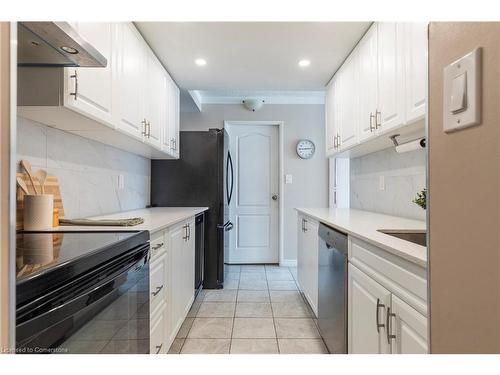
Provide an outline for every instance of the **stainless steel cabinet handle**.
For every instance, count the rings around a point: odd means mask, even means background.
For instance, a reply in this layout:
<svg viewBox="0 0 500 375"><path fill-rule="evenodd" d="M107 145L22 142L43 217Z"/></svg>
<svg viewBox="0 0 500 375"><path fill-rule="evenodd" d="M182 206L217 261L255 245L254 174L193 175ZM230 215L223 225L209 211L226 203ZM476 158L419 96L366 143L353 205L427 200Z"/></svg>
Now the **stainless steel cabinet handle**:
<svg viewBox="0 0 500 375"><path fill-rule="evenodd" d="M338 137L337 146L340 147L341 145L341 138L339 133L337 136Z"/></svg>
<svg viewBox="0 0 500 375"><path fill-rule="evenodd" d="M159 354L163 346L163 342L161 345L156 345L156 350L157 348L156 354Z"/></svg>
<svg viewBox="0 0 500 375"><path fill-rule="evenodd" d="M147 125L148 130L147 137L150 138L151 134L151 126L149 121L148 120Z"/></svg>
<svg viewBox="0 0 500 375"><path fill-rule="evenodd" d="M77 71L75 70L73 75L70 76L71 79L72 77L75 81L75 91L69 94L70 95L74 97L74 100L77 100L78 92L78 78Z"/></svg>
<svg viewBox="0 0 500 375"><path fill-rule="evenodd" d="M147 124L146 118L145 120L144 118L141 122L142 127L143 129L141 133L142 133L142 135L146 136L147 134L146 130Z"/></svg>
<svg viewBox="0 0 500 375"><path fill-rule="evenodd" d="M379 129L377 128L381 126L381 112L377 110L376 109L375 118L375 129Z"/></svg>
<svg viewBox="0 0 500 375"><path fill-rule="evenodd" d="M160 243L152 247L153 252L154 250L158 250L160 248L164 245L163 241L162 243Z"/></svg>
<svg viewBox="0 0 500 375"><path fill-rule="evenodd" d="M387 338L388 344L391 344L391 339L395 339L396 337L396 335L392 334L392 317L396 317L396 314L392 313L391 312L391 308L389 307L388 306L387 311L386 328Z"/></svg>
<svg viewBox="0 0 500 375"><path fill-rule="evenodd" d="M184 230L184 236L181 238L186 241L187 241L187 225L185 225L182 227Z"/></svg>
<svg viewBox="0 0 500 375"><path fill-rule="evenodd" d="M303 233L304 231L304 219L301 219L301 225L302 223L301 229Z"/></svg>
<svg viewBox="0 0 500 375"><path fill-rule="evenodd" d="M307 222L309 222L305 219L303 219L304 223L304 232L307 232L308 231L307 226Z"/></svg>
<svg viewBox="0 0 500 375"><path fill-rule="evenodd" d="M385 326L385 324L381 323L379 323L379 309L380 307L385 308L385 305L380 303L380 301L377 297L376 314L376 328L378 333L380 333L380 328L386 327Z"/></svg>
<svg viewBox="0 0 500 375"><path fill-rule="evenodd" d="M337 138L335 135L333 138L333 148L336 149L337 147L336 140L337 142Z"/></svg>
<svg viewBox="0 0 500 375"><path fill-rule="evenodd" d="M163 289L164 285L160 285L162 286L156 287L156 291L151 293L153 294L151 295L155 296L159 294L162 289Z"/></svg>
<svg viewBox="0 0 500 375"><path fill-rule="evenodd" d="M370 113L370 132L374 131L376 128L377 127L373 126L373 120L375 117L375 116L371 111Z"/></svg>

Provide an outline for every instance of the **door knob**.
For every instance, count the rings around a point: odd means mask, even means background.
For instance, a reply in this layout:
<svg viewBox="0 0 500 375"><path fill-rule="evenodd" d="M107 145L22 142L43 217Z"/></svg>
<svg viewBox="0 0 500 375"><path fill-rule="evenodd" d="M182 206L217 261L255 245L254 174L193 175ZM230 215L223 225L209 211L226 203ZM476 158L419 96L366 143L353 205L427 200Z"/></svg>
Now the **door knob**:
<svg viewBox="0 0 500 375"><path fill-rule="evenodd" d="M278 198L278 197L275 193L272 197L272 200L276 201Z"/></svg>

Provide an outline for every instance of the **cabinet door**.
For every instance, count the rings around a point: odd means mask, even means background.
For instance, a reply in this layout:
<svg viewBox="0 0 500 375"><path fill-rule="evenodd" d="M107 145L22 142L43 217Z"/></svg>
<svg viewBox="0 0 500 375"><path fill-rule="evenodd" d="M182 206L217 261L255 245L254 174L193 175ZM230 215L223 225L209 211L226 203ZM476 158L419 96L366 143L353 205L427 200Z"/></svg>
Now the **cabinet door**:
<svg viewBox="0 0 500 375"><path fill-rule="evenodd" d="M318 243L318 223L308 218L305 218L304 228L305 228L304 246L305 258L304 279L305 287L303 291L316 317L318 312L318 250L319 252Z"/></svg>
<svg viewBox="0 0 500 375"><path fill-rule="evenodd" d="M163 304L160 309L156 313L152 315L151 319L150 328L150 354L165 354L167 350L167 344L165 334L166 313L166 308Z"/></svg>
<svg viewBox="0 0 500 375"><path fill-rule="evenodd" d="M147 62L147 86L145 112L145 116L147 124L145 139L146 142L156 148L161 149L161 137L167 122L166 114L167 100L167 95L166 78L163 68L152 52L149 52Z"/></svg>
<svg viewBox="0 0 500 375"><path fill-rule="evenodd" d="M184 262L185 236L186 236L185 224L184 222L170 228L169 232L171 257L171 307L172 327L175 332L178 329L182 323L184 319L183 290L183 286L185 277L185 271L182 266Z"/></svg>
<svg viewBox="0 0 500 375"><path fill-rule="evenodd" d="M116 73L114 48L115 28L114 24L110 23L98 22L93 23L87 22L79 22L71 24L81 36L98 50L107 60L107 66L96 68L65 68L65 92L64 105L84 115L109 126L114 128L113 113L113 81Z"/></svg>
<svg viewBox="0 0 500 375"><path fill-rule="evenodd" d="M336 75L330 82L327 87L325 99L325 127L326 135L325 133L326 141L326 148L327 156L335 152L335 144L334 137L336 136L335 121L336 112L334 103L335 103L334 99L335 93L334 91L337 78Z"/></svg>
<svg viewBox="0 0 500 375"><path fill-rule="evenodd" d="M383 22L378 24L378 97L377 125L382 132L403 125L405 121L404 110L404 100L405 96L404 87L404 44L403 39L404 29L402 24L398 23Z"/></svg>
<svg viewBox="0 0 500 375"><path fill-rule="evenodd" d="M195 221L192 217L187 223L188 238L186 242L186 273L187 277L186 284L186 305L189 309L191 303L194 296L195 289Z"/></svg>
<svg viewBox="0 0 500 375"><path fill-rule="evenodd" d="M345 62L344 65L339 73L341 92L340 127L339 131L340 137L339 145L340 149L346 149L356 144L358 140L358 120L359 122L358 108L359 88L358 83L359 81L357 72L358 56L357 50L354 50Z"/></svg>
<svg viewBox="0 0 500 375"><path fill-rule="evenodd" d="M359 77L359 135L360 141L374 136L375 114L377 106L378 83L377 80L378 71L377 64L377 24L373 24L358 45Z"/></svg>
<svg viewBox="0 0 500 375"><path fill-rule="evenodd" d="M391 352L391 347L387 340L385 327L386 321L386 309L390 306L391 300L391 293L371 278L351 264L349 264L348 273L348 338L349 354L382 354ZM378 323L385 325L377 330L377 308L378 310ZM380 307L381 303L385 307Z"/></svg>
<svg viewBox="0 0 500 375"><path fill-rule="evenodd" d="M428 45L427 23L404 23L405 37L405 45L406 49L405 56L405 63L406 93L405 97L406 105L406 122L411 123L424 118L426 110L426 87L428 63L427 55Z"/></svg>
<svg viewBox="0 0 500 375"><path fill-rule="evenodd" d="M173 156L177 158L179 157L179 149L180 145L179 140L180 118L180 90L170 76L167 76L168 108L167 106L168 114L168 134L164 140L164 147L168 147L168 152Z"/></svg>
<svg viewBox="0 0 500 375"><path fill-rule="evenodd" d="M140 35L132 23L122 23L118 25L118 50L117 54L118 78L117 90L118 102L118 115L117 125L118 129L138 139L143 139L144 125L146 121L144 115L144 96L147 77L146 60L146 46Z"/></svg>
<svg viewBox="0 0 500 375"><path fill-rule="evenodd" d="M397 354L427 354L428 350L427 318L397 297L392 294L392 303L391 308L392 312L395 316L391 317L391 334L396 336L392 341L392 353Z"/></svg>

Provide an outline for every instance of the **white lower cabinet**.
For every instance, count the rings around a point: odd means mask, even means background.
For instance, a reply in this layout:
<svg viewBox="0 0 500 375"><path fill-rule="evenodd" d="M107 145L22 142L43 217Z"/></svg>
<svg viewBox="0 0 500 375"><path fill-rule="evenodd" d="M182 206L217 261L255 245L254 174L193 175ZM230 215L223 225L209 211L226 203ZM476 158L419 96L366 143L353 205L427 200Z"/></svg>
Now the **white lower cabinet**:
<svg viewBox="0 0 500 375"><path fill-rule="evenodd" d="M168 351L167 344L168 346L167 337L165 334L167 326L168 315L168 309L166 305L164 305L157 311L151 313L150 328L150 354L164 354Z"/></svg>
<svg viewBox="0 0 500 375"><path fill-rule="evenodd" d="M172 249L172 322L173 332L177 332L185 318L194 299L194 242L194 219L193 221L183 222L175 226L170 229L170 245Z"/></svg>
<svg viewBox="0 0 500 375"><path fill-rule="evenodd" d="M402 260L360 240L350 238L348 277L348 354L423 354L428 353L427 317L423 313L426 309L426 289L425 269L416 265Z"/></svg>
<svg viewBox="0 0 500 375"><path fill-rule="evenodd" d="M305 216L299 215L298 224L298 242L297 275L299 287L302 292L308 301L316 317L318 313L318 254L319 250L318 245L318 231L319 223L311 218Z"/></svg>
<svg viewBox="0 0 500 375"><path fill-rule="evenodd" d="M428 348L427 318L414 309L406 303L394 295L392 295L391 308L391 318L389 326L392 334L395 336L392 345L392 354L428 354Z"/></svg>
<svg viewBox="0 0 500 375"><path fill-rule="evenodd" d="M164 230L151 234L150 289L150 354L156 354L167 353L194 300L195 256L195 221L193 217Z"/></svg>
<svg viewBox="0 0 500 375"><path fill-rule="evenodd" d="M386 316L386 307L390 305L391 301L391 292L366 275L351 264L349 264L348 275L348 354L386 354L391 352L391 347L386 338L385 320Z"/></svg>

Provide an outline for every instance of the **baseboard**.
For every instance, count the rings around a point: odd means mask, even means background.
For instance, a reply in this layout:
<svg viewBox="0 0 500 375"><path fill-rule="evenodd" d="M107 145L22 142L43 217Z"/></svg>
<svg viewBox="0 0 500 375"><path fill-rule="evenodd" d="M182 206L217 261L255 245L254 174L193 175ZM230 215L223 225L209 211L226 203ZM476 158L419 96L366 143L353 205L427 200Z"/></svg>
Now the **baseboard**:
<svg viewBox="0 0 500 375"><path fill-rule="evenodd" d="M285 267L297 267L297 260L292 260L294 259L289 260L285 259L280 262L280 266Z"/></svg>

